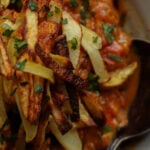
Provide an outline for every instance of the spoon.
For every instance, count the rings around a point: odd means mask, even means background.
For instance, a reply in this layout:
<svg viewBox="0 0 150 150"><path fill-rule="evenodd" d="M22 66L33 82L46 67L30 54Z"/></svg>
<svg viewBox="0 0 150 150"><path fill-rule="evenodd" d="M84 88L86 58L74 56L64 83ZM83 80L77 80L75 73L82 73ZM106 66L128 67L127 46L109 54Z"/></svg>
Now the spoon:
<svg viewBox="0 0 150 150"><path fill-rule="evenodd" d="M130 108L128 115L128 125L124 128L119 131L116 136L112 142L109 146L107 150L118 150L122 144L123 143L127 142L130 139L135 139L148 134L149 132L150 134L150 41L143 40L139 39L134 39L132 43L132 46L135 51L136 51L140 58L141 67L139 83L139 87L137 91L137 94L133 103Z"/></svg>

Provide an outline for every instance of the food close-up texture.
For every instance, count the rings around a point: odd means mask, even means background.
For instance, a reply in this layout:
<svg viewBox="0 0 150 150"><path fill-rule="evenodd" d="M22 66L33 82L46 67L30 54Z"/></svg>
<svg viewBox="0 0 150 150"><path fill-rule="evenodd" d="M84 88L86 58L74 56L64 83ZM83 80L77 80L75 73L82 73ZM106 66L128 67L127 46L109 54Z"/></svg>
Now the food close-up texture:
<svg viewBox="0 0 150 150"><path fill-rule="evenodd" d="M131 46L132 39L121 29L122 19L125 14L125 9L121 3L116 3L116 0L0 0L0 150L105 150L108 146L119 129L124 127L128 124L127 113L135 95L138 83L138 77L139 65L138 58L132 53Z"/></svg>

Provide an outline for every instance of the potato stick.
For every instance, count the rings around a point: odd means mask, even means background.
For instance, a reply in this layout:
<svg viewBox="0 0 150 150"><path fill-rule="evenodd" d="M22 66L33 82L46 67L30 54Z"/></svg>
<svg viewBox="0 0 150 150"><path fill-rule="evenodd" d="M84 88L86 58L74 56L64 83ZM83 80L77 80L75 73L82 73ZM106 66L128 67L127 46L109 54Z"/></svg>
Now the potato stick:
<svg viewBox="0 0 150 150"><path fill-rule="evenodd" d="M122 69L115 70L115 71L110 73L110 80L109 80L101 85L105 88L110 88L122 85L128 78L128 77L132 75L137 67L137 62L134 62L130 64L126 67Z"/></svg>
<svg viewBox="0 0 150 150"><path fill-rule="evenodd" d="M30 88L29 86L30 91L29 95L29 99L28 114L28 120L33 124L37 124L39 120L41 109L41 103L43 98L44 86L44 80L41 78L37 76L32 76L30 73L29 78L29 84Z"/></svg>
<svg viewBox="0 0 150 150"><path fill-rule="evenodd" d="M1 67L2 74L8 78L11 78L12 76L13 70L12 72L12 67L10 63L10 61L8 57L8 54L3 42L1 36L0 38L0 55L1 63L0 67Z"/></svg>
<svg viewBox="0 0 150 150"><path fill-rule="evenodd" d="M29 142L33 140L37 133L37 131L38 125L32 125L25 117L22 112L21 105L20 105L18 93L15 94L17 106L19 110L19 111L22 121L25 131L26 135L26 140L25 138L26 142Z"/></svg>
<svg viewBox="0 0 150 150"><path fill-rule="evenodd" d="M34 51L35 43L37 42L38 34L38 14L36 12L32 11L29 9L27 9L26 12L26 19L27 23L26 28L27 32L26 33L26 37L28 45L28 49L32 51L32 52Z"/></svg>
<svg viewBox="0 0 150 150"><path fill-rule="evenodd" d="M77 131L75 128L72 129L64 135L62 135L58 129L56 124L54 120L50 118L50 122L49 126L51 130L51 131L55 136L57 139L66 150L82 150L82 143Z"/></svg>

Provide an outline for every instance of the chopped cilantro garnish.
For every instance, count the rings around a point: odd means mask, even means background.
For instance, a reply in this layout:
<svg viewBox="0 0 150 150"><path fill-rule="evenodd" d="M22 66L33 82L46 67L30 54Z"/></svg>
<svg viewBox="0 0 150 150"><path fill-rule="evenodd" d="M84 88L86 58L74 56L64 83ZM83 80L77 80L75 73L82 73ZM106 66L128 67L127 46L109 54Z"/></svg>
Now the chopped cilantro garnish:
<svg viewBox="0 0 150 150"><path fill-rule="evenodd" d="M16 63L16 69L21 70L23 70L25 66L25 63L28 61L26 59L22 61Z"/></svg>
<svg viewBox="0 0 150 150"><path fill-rule="evenodd" d="M59 8L55 6L55 13L58 13L56 14L60 13L60 8Z"/></svg>
<svg viewBox="0 0 150 150"><path fill-rule="evenodd" d="M105 133L112 132L113 131L112 127L111 127L107 125L106 124L103 128L103 132Z"/></svg>
<svg viewBox="0 0 150 150"><path fill-rule="evenodd" d="M81 18L84 20L90 18L91 18L91 14L87 11L86 12L85 8L82 8L80 11Z"/></svg>
<svg viewBox="0 0 150 150"><path fill-rule="evenodd" d="M76 37L72 38L72 40L68 41L71 45L71 48L74 50L78 49L77 48L78 42L76 38L74 38Z"/></svg>
<svg viewBox="0 0 150 150"><path fill-rule="evenodd" d="M14 31L14 30L7 29L7 30L4 31L6 32L3 32L3 36L9 37Z"/></svg>
<svg viewBox="0 0 150 150"><path fill-rule="evenodd" d="M60 8L59 8L55 6L54 11L49 11L47 14L48 17L52 17L54 14L55 12L56 14L60 13Z"/></svg>
<svg viewBox="0 0 150 150"><path fill-rule="evenodd" d="M14 30L12 30L10 26L7 24L5 23L1 26L6 30L3 32L3 36L7 36L8 37L12 34Z"/></svg>
<svg viewBox="0 0 150 150"><path fill-rule="evenodd" d="M86 25L86 21L84 20L91 18L91 14L92 15L90 11L89 10L90 3L89 0L82 0L82 6L83 6L80 11L81 19L84 21L80 22L84 25Z"/></svg>
<svg viewBox="0 0 150 150"><path fill-rule="evenodd" d="M49 101L51 97L49 95L45 95L45 100Z"/></svg>
<svg viewBox="0 0 150 150"><path fill-rule="evenodd" d="M77 8L78 6L78 2L75 0L70 0L70 3L72 7Z"/></svg>
<svg viewBox="0 0 150 150"><path fill-rule="evenodd" d="M107 57L113 60L118 62L122 62L123 60L121 57L113 54L108 54Z"/></svg>
<svg viewBox="0 0 150 150"><path fill-rule="evenodd" d="M44 91L44 87L40 85L37 85L34 89L35 94L36 93L40 93Z"/></svg>
<svg viewBox="0 0 150 150"><path fill-rule="evenodd" d="M17 50L19 52L24 48L26 48L28 46L27 41L18 39L15 39L14 44L14 46Z"/></svg>
<svg viewBox="0 0 150 150"><path fill-rule="evenodd" d="M98 40L98 36L94 37L93 38L93 43L97 43Z"/></svg>
<svg viewBox="0 0 150 150"><path fill-rule="evenodd" d="M108 7L104 7L103 9L106 13L108 11Z"/></svg>
<svg viewBox="0 0 150 150"><path fill-rule="evenodd" d="M99 82L98 84L99 77L96 75L90 72L88 74L89 85L88 88L89 91L95 91L95 92L99 91Z"/></svg>
<svg viewBox="0 0 150 150"><path fill-rule="evenodd" d="M10 3L14 5L12 6L15 6L15 10L19 11L18 10L20 11L23 5L21 0L10 0Z"/></svg>
<svg viewBox="0 0 150 150"><path fill-rule="evenodd" d="M89 0L82 0L82 4L85 9L87 10L89 8L90 4Z"/></svg>
<svg viewBox="0 0 150 150"><path fill-rule="evenodd" d="M29 6L30 10L35 11L38 9L36 2L32 0L29 1Z"/></svg>
<svg viewBox="0 0 150 150"><path fill-rule="evenodd" d="M9 24L4 23L2 26L5 30L12 28L8 25Z"/></svg>
<svg viewBox="0 0 150 150"><path fill-rule="evenodd" d="M54 12L53 11L49 11L47 14L48 17L52 17L54 14Z"/></svg>
<svg viewBox="0 0 150 150"><path fill-rule="evenodd" d="M63 23L61 24L65 24L63 25L68 24L68 19L66 18L63 19L63 17L61 21Z"/></svg>
<svg viewBox="0 0 150 150"><path fill-rule="evenodd" d="M106 23L102 25L103 30L106 37L109 43L111 43L115 38L113 34L115 27L114 25L106 24Z"/></svg>

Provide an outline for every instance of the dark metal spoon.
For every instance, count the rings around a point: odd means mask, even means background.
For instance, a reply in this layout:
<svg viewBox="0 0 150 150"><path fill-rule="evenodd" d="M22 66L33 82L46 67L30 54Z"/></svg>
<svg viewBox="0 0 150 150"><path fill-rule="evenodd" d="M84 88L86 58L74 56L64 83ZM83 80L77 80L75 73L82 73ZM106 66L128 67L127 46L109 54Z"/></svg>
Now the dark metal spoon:
<svg viewBox="0 0 150 150"><path fill-rule="evenodd" d="M117 150L120 148L121 144L129 141L129 139L133 139L132 140L147 134L148 133L150 133L150 42L138 39L134 39L132 43L132 46L137 53L139 55L141 64L140 79L139 87L134 101L130 108L128 115L128 121L129 121L127 126L119 131L114 139L110 145L107 150Z"/></svg>

